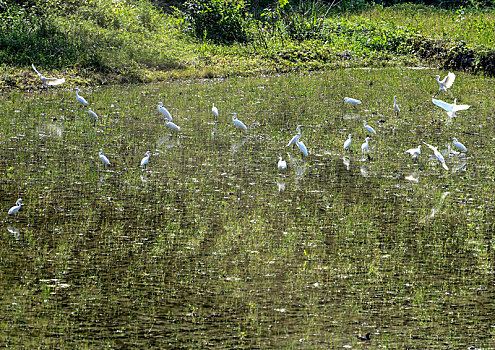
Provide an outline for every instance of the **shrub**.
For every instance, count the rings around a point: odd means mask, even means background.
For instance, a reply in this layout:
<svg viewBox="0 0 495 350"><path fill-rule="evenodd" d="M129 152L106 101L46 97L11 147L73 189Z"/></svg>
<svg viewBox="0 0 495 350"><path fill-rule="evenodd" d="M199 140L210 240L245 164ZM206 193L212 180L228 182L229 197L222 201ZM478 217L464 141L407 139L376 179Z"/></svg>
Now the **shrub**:
<svg viewBox="0 0 495 350"><path fill-rule="evenodd" d="M249 4L245 1L241 0L237 1L231 0L190 0L185 3L186 13L186 18L191 24L193 33L199 38L207 39L217 43L246 42L250 40L247 28L247 21L250 17L247 10Z"/></svg>

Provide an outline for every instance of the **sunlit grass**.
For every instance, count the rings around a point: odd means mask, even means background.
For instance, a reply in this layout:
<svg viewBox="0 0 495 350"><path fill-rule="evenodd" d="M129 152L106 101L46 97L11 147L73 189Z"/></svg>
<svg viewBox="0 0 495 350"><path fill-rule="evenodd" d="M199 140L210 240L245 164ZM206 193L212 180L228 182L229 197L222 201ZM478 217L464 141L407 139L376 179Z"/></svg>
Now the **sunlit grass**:
<svg viewBox="0 0 495 350"><path fill-rule="evenodd" d="M491 9L483 10L479 10L472 8L464 8L451 10L441 9L431 6L406 4L388 7L371 7L358 13L353 14L348 17L352 20L362 20L362 17L373 22L380 21L393 24L401 27L414 29L424 36L436 39L453 40L464 40L469 46L483 45L490 48L495 46L495 38L493 34L495 27L495 12Z"/></svg>

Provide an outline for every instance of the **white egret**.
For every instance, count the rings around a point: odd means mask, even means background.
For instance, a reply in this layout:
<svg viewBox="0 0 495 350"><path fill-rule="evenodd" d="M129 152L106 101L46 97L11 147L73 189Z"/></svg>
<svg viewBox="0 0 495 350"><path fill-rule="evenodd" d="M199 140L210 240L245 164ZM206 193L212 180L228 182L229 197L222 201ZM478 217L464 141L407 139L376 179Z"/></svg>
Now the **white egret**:
<svg viewBox="0 0 495 350"><path fill-rule="evenodd" d="M165 120L165 124L173 131L179 132L180 131L180 127L171 121L169 120Z"/></svg>
<svg viewBox="0 0 495 350"><path fill-rule="evenodd" d="M279 156L279 160L277 166L279 170L283 170L287 168L287 163L282 158L282 156Z"/></svg>
<svg viewBox="0 0 495 350"><path fill-rule="evenodd" d="M78 87L76 90L76 97L77 101L81 103L84 107L85 106L89 103L83 98L85 97L80 96L79 93L81 91Z"/></svg>
<svg viewBox="0 0 495 350"><path fill-rule="evenodd" d="M344 99L344 103L347 103L353 105L357 105L363 103L360 100L348 97L345 97Z"/></svg>
<svg viewBox="0 0 495 350"><path fill-rule="evenodd" d="M163 102L159 102L157 109L170 121L174 120L173 119L171 115L167 109L163 106Z"/></svg>
<svg viewBox="0 0 495 350"><path fill-rule="evenodd" d="M110 165L110 163L108 159L103 153L102 149L100 149L99 153L99 157L101 160L105 168L106 165Z"/></svg>
<svg viewBox="0 0 495 350"><path fill-rule="evenodd" d="M372 134L376 134L375 130L369 125L368 126L366 121L363 121L363 125L366 130Z"/></svg>
<svg viewBox="0 0 495 350"><path fill-rule="evenodd" d="M367 151L369 147L369 143L370 137L366 137L365 141L361 146L362 151L363 153Z"/></svg>
<svg viewBox="0 0 495 350"><path fill-rule="evenodd" d="M436 77L436 80L439 86L439 90L435 95L435 96L439 94L442 90L445 91L453 85L455 78L456 77L454 73L450 72L441 80L439 75L434 76Z"/></svg>
<svg viewBox="0 0 495 350"><path fill-rule="evenodd" d="M141 160L140 165L140 166L145 167L149 160L150 156L150 151L148 151L145 153L145 157Z"/></svg>
<svg viewBox="0 0 495 350"><path fill-rule="evenodd" d="M214 117L218 117L219 114L217 106L216 108L213 102L212 111L212 113L216 116Z"/></svg>
<svg viewBox="0 0 495 350"><path fill-rule="evenodd" d="M456 117L456 113L457 111L466 110L470 108L470 105L457 105L457 102L455 98L453 105L444 101L432 98L432 102L446 111L448 116L451 117Z"/></svg>
<svg viewBox="0 0 495 350"><path fill-rule="evenodd" d="M445 160L443 156L438 150L438 148L429 144L425 142L422 142L426 145L433 151L435 156L442 165L442 166L445 170L449 170L448 166L446 165Z"/></svg>
<svg viewBox="0 0 495 350"><path fill-rule="evenodd" d="M298 125L296 130L299 132L291 139L287 145L287 147L293 146L293 145L297 143L297 142L301 136L301 132L302 132L301 128L305 127L302 125Z"/></svg>
<svg viewBox="0 0 495 350"><path fill-rule="evenodd" d="M398 105L396 100L397 96L394 96L394 101L393 108L395 111L397 116L399 114L400 110L399 106Z"/></svg>
<svg viewBox="0 0 495 350"><path fill-rule="evenodd" d="M44 76L35 68L34 64L32 64L32 67L34 70L38 75L41 80L44 87L51 86L56 86L61 84L65 82L65 78L48 78Z"/></svg>
<svg viewBox="0 0 495 350"><path fill-rule="evenodd" d="M298 140L296 143L299 149L303 154L303 155L308 156L308 151L305 145L302 141Z"/></svg>
<svg viewBox="0 0 495 350"><path fill-rule="evenodd" d="M93 112L91 108L89 108L88 113L92 118L94 122L94 126L95 125L97 120L98 120L98 116L94 111Z"/></svg>
<svg viewBox="0 0 495 350"><path fill-rule="evenodd" d="M351 139L352 135L350 134L349 133L348 138L344 143L344 150L348 149L351 144L352 140Z"/></svg>
<svg viewBox="0 0 495 350"><path fill-rule="evenodd" d="M245 124L241 121L237 119L237 114L235 113L231 113L233 114L232 119L233 122L236 127L241 130L247 130L247 128Z"/></svg>
<svg viewBox="0 0 495 350"><path fill-rule="evenodd" d="M458 149L462 151L467 152L467 148L460 142L454 137L453 139L453 143Z"/></svg>
<svg viewBox="0 0 495 350"><path fill-rule="evenodd" d="M410 154L412 157L413 158L417 158L421 153L421 145L420 145L416 148L412 148L405 151L405 152Z"/></svg>
<svg viewBox="0 0 495 350"><path fill-rule="evenodd" d="M20 198L16 201L16 205L10 208L8 212L9 215L17 213L23 204L21 203L22 199Z"/></svg>

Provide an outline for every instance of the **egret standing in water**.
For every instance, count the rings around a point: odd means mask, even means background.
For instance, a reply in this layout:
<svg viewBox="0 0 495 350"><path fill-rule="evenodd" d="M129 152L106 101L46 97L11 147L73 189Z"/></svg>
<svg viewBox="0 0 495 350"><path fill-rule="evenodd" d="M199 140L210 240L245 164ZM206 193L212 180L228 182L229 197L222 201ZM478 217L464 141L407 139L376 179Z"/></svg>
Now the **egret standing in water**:
<svg viewBox="0 0 495 350"><path fill-rule="evenodd" d="M279 160L277 166L279 170L283 170L287 168L287 163L282 158L282 156L279 156Z"/></svg>
<svg viewBox="0 0 495 350"><path fill-rule="evenodd" d="M51 86L56 86L61 84L65 82L65 78L48 78L44 76L39 72L37 70L34 65L33 63L32 66L32 67L34 70L38 75L41 80L44 87Z"/></svg>
<svg viewBox="0 0 495 350"><path fill-rule="evenodd" d="M8 212L9 215L17 213L23 204L21 203L22 199L20 198L16 201L16 205L10 208Z"/></svg>
<svg viewBox="0 0 495 350"><path fill-rule="evenodd" d="M410 154L412 157L413 158L417 158L421 153L421 145L420 145L416 148L412 148L405 151L405 152Z"/></svg>
<svg viewBox="0 0 495 350"><path fill-rule="evenodd" d="M366 130L372 134L376 134L375 130L369 125L368 126L366 121L363 121L363 125Z"/></svg>
<svg viewBox="0 0 495 350"><path fill-rule="evenodd" d="M369 149L369 140L371 139L370 137L366 137L365 141L361 146L361 147L363 154Z"/></svg>
<svg viewBox="0 0 495 350"><path fill-rule="evenodd" d="M435 156L442 165L442 166L445 170L449 170L448 166L446 165L445 160L443 156L438 150L438 148L429 144L425 142L422 142L426 145L433 151Z"/></svg>
<svg viewBox="0 0 495 350"><path fill-rule="evenodd" d="M170 120L165 120L165 125L166 123L167 127L173 131L179 132L180 131L180 127L174 123Z"/></svg>
<svg viewBox="0 0 495 350"><path fill-rule="evenodd" d="M85 97L80 96L79 93L81 91L78 87L76 90L76 97L77 101L83 105L84 106L85 106L89 103L83 98Z"/></svg>
<svg viewBox="0 0 495 350"><path fill-rule="evenodd" d="M347 150L351 144L352 140L351 139L352 135L350 134L349 133L348 138L344 143L344 150Z"/></svg>
<svg viewBox="0 0 495 350"><path fill-rule="evenodd" d="M94 111L93 112L91 108L89 108L88 113L91 117L93 119L94 125L95 126L97 119L98 121L98 116Z"/></svg>
<svg viewBox="0 0 495 350"><path fill-rule="evenodd" d="M467 152L467 148L460 142L455 137L454 136L453 141L454 146L455 146L460 150L464 152Z"/></svg>
<svg viewBox="0 0 495 350"><path fill-rule="evenodd" d="M150 155L150 151L148 151L145 153L145 157L141 160L140 165L141 167L145 167L145 169L147 164L149 161Z"/></svg>
<svg viewBox="0 0 495 350"><path fill-rule="evenodd" d="M397 96L394 96L394 100L393 109L395 110L396 114L397 117L400 111L400 109L397 103L397 99L396 101Z"/></svg>
<svg viewBox="0 0 495 350"><path fill-rule="evenodd" d="M301 125L298 125L296 130L298 131L296 135L291 139L287 145L287 147L293 146L293 145L297 143L297 142L301 136L302 131L301 129L305 126Z"/></svg>
<svg viewBox="0 0 495 350"><path fill-rule="evenodd" d="M441 91L445 91L453 85L455 78L456 77L454 73L449 72L441 81L439 75L434 76L436 77L436 80L439 86L439 90L435 95L435 96L439 94Z"/></svg>
<svg viewBox="0 0 495 350"><path fill-rule="evenodd" d="M299 149L303 155L307 157L308 155L308 151L304 143L298 139L296 143Z"/></svg>
<svg viewBox="0 0 495 350"><path fill-rule="evenodd" d="M247 130L247 126L241 121L237 119L237 115L236 113L232 113L232 120L234 124L238 129L243 130Z"/></svg>
<svg viewBox="0 0 495 350"><path fill-rule="evenodd" d="M103 153L103 152L101 148L99 152L99 157L101 160L104 166L104 169L106 165L110 165L110 163L108 159Z"/></svg>
<svg viewBox="0 0 495 350"><path fill-rule="evenodd" d="M345 97L344 99L344 103L350 104L353 105L358 105L362 103L360 100L348 97Z"/></svg>
<svg viewBox="0 0 495 350"><path fill-rule="evenodd" d="M174 120L173 119L171 115L167 109L163 106L163 102L159 102L157 109L170 121Z"/></svg>
<svg viewBox="0 0 495 350"><path fill-rule="evenodd" d="M212 113L216 116L214 117L218 117L219 113L217 108L214 104L213 102L212 111Z"/></svg>
<svg viewBox="0 0 495 350"><path fill-rule="evenodd" d="M362 103L360 100L348 97L345 97L344 100L344 105L347 104L349 104L353 106L356 106ZM344 114L344 110L343 108L343 112Z"/></svg>

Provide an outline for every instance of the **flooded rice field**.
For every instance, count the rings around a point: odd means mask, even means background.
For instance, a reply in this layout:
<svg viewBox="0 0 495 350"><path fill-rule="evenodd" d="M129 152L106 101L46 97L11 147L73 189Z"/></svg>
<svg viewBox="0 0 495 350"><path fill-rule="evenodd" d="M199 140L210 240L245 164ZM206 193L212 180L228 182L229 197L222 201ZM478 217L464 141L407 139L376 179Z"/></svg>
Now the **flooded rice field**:
<svg viewBox="0 0 495 350"><path fill-rule="evenodd" d="M19 348L359 348L495 348L494 207L495 173L494 80L458 73L454 85L434 98L453 104L472 106L452 117L431 101L439 88L434 75L448 72L406 69L344 70L306 75L187 82L145 86L82 88L79 94L87 100L88 107L77 102L75 91L61 87L34 93L11 93L0 97L0 167L1 171L0 258L0 346ZM159 101L168 109L180 131L171 129L157 108ZM305 157L297 144L286 146L302 124L301 139L309 152ZM247 131L234 126L231 112L246 125ZM7 214L20 197L23 205L15 214ZM361 104L344 104L344 96L359 99ZM422 145L420 154L415 157L405 151ZM455 136L468 150L464 151L452 144ZM279 156L287 162L287 169L278 169ZM376 135L364 129L363 120L374 128ZM150 150L148 164L139 165ZM216 117L212 112L213 102L220 112ZM393 110L395 94L400 111ZM99 117L88 115L89 106ZM351 145L343 149L350 133ZM110 164L102 162L99 150Z"/></svg>

